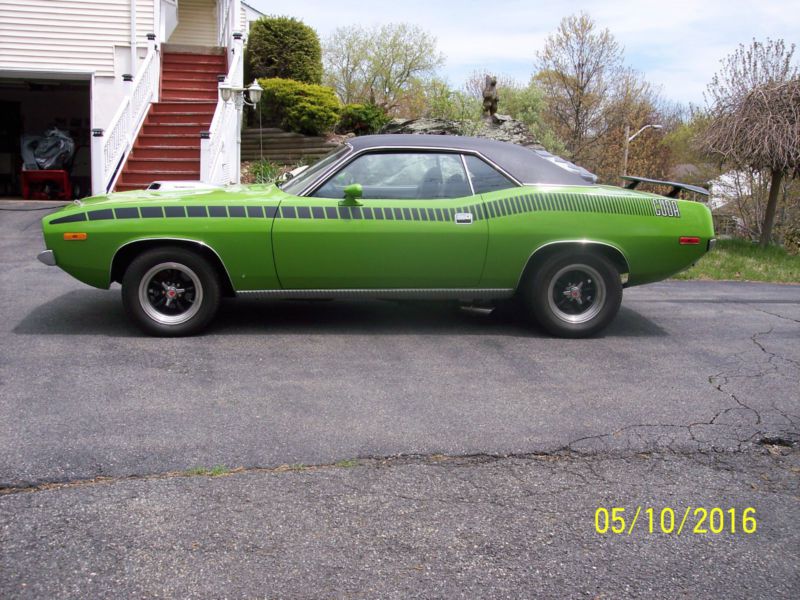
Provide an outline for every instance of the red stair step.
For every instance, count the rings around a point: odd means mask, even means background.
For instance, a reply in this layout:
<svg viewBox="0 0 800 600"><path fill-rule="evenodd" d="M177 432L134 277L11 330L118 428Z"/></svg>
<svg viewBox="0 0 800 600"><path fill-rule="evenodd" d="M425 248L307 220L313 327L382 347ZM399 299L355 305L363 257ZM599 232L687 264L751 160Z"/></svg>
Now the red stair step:
<svg viewBox="0 0 800 600"><path fill-rule="evenodd" d="M150 171L138 171L126 170L120 178L120 183L127 184L148 184L154 181L161 180L199 180L200 173L199 169L195 170Z"/></svg>
<svg viewBox="0 0 800 600"><path fill-rule="evenodd" d="M198 147L187 146L155 145L151 146L143 145L135 145L130 158L160 158L164 157L175 158L192 159L199 160L200 155Z"/></svg>
<svg viewBox="0 0 800 600"><path fill-rule="evenodd" d="M216 109L217 101L199 101L191 102L169 101L161 101L153 105L150 114L181 114L188 110L198 112L207 112L212 115Z"/></svg>
<svg viewBox="0 0 800 600"><path fill-rule="evenodd" d="M146 135L166 135L170 134L185 135L197 135L208 128L208 123L189 123L155 124L145 123L142 128L142 133Z"/></svg>
<svg viewBox="0 0 800 600"><path fill-rule="evenodd" d="M162 59L163 64L178 65L198 65L202 64L223 65L227 62L225 55L179 53L165 52Z"/></svg>
<svg viewBox="0 0 800 600"><path fill-rule="evenodd" d="M166 171L179 170L190 171L199 170L200 164L199 157L186 159L169 157L145 158L131 156L128 161L129 172L146 171Z"/></svg>
<svg viewBox="0 0 800 600"><path fill-rule="evenodd" d="M206 125L210 125L213 116L213 112L199 112L188 110L183 113L167 113L155 114L151 111L147 116L146 124L155 124L166 125L182 123L200 123Z"/></svg>
<svg viewBox="0 0 800 600"><path fill-rule="evenodd" d="M173 144L183 146L192 146L199 149L200 145L200 139L199 134L154 134L140 133L137 140L142 142L143 144L152 145L169 146Z"/></svg>
<svg viewBox="0 0 800 600"><path fill-rule="evenodd" d="M217 89L206 91L194 91L188 92L184 90L162 90L162 98L166 100L183 100L187 101L200 100L216 100L218 93Z"/></svg>

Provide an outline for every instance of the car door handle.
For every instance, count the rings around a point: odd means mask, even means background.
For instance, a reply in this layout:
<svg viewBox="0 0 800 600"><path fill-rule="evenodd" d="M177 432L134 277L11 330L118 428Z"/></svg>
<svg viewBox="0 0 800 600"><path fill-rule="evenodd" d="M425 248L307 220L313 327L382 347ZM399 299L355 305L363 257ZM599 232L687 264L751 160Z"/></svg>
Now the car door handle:
<svg viewBox="0 0 800 600"><path fill-rule="evenodd" d="M456 212L455 215L455 224L473 224L473 214L468 212Z"/></svg>

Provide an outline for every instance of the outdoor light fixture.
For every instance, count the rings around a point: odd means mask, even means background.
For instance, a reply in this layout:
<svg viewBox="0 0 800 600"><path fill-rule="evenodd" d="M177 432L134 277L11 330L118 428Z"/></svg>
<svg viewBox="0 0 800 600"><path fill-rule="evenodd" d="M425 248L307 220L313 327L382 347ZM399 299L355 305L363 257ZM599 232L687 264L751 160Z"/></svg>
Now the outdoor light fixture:
<svg viewBox="0 0 800 600"><path fill-rule="evenodd" d="M220 96L223 102L229 102L231 98L233 90L232 86L224 83L219 84L219 90Z"/></svg>
<svg viewBox="0 0 800 600"><path fill-rule="evenodd" d="M253 82L248 88L250 102L254 105L259 103L263 90L255 78Z"/></svg>
<svg viewBox="0 0 800 600"><path fill-rule="evenodd" d="M249 87L245 88L234 87L227 83L221 82L218 87L221 100L226 103L232 100L235 102L237 110L241 110L243 105L254 106L259 103L263 90L255 79ZM244 96L246 91L247 97Z"/></svg>
<svg viewBox="0 0 800 600"><path fill-rule="evenodd" d="M261 100L263 89L255 79L249 87L235 87L228 82L221 76L218 84L219 96L222 102L227 106L232 101L237 114L235 131L236 129L234 164L241 165L241 131L242 113L245 105L255 107ZM235 181L238 185L240 181L240 170L236 169ZM201 132L201 138L205 135L205 139L210 139L210 133L206 132Z"/></svg>
<svg viewBox="0 0 800 600"><path fill-rule="evenodd" d="M650 128L657 130L663 129L663 125L659 124L648 124L640 128L637 132L630 136L630 126L626 124L625 129L625 135L622 175L627 175L628 154L630 141L631 142L644 131Z"/></svg>

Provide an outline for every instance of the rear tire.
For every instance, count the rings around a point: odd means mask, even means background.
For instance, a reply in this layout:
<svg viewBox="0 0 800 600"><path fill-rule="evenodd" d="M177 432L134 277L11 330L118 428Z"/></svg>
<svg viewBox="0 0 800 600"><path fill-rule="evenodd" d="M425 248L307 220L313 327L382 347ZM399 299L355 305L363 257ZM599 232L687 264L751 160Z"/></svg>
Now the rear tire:
<svg viewBox="0 0 800 600"><path fill-rule="evenodd" d="M193 335L203 330L215 315L220 304L221 290L217 274L207 260L195 253L180 247L164 247L146 251L135 258L125 272L122 282L122 300L127 314L144 332L151 335L168 337Z"/></svg>
<svg viewBox="0 0 800 600"><path fill-rule="evenodd" d="M526 313L554 336L570 338L581 338L590 336L605 328L615 317L620 307L622 296L622 286L619 272L608 259L600 255L584 252L561 252L548 258L528 277L521 291Z"/></svg>

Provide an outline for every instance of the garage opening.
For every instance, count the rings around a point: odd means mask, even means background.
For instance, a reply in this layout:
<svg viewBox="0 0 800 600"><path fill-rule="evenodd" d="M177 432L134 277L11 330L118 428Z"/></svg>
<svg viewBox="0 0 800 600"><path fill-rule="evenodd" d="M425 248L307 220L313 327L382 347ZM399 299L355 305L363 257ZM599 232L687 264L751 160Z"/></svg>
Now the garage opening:
<svg viewBox="0 0 800 600"><path fill-rule="evenodd" d="M23 197L23 191L31 198L79 198L89 195L91 191L90 137L91 133L91 95L89 79L49 79L38 76L0 76L0 197ZM74 146L74 155L59 169L52 169L63 173L44 173L25 175L22 171L35 171L45 161L31 161L30 154L23 151L23 142L28 148L37 147L37 141L31 136L42 136L52 144L63 135L70 137Z"/></svg>

